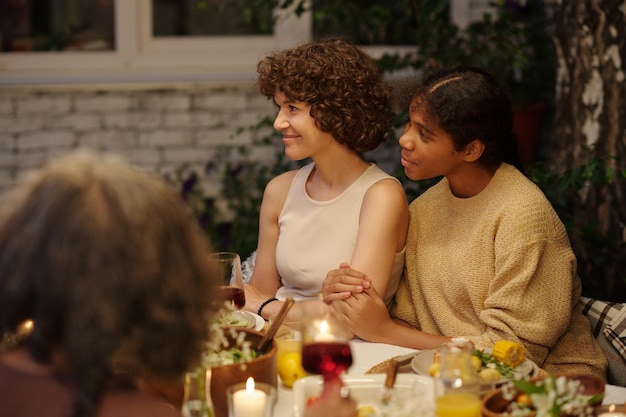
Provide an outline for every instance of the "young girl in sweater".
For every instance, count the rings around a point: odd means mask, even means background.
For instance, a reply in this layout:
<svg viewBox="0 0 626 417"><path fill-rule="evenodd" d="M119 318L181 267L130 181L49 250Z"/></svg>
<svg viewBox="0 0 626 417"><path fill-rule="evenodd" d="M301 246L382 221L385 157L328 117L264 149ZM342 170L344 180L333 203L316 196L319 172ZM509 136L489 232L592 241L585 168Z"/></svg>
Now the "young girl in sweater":
<svg viewBox="0 0 626 417"><path fill-rule="evenodd" d="M512 109L507 95L489 74L479 68L454 68L425 75L412 95L407 126L399 141L401 148L401 162L408 177L415 181L439 177L443 179L411 203L405 263L405 275L396 294L395 304L390 315L374 289L359 289L367 275L348 267L334 271L324 283L324 298L348 316L352 330L358 336L369 341L390 343L418 349L434 348L451 337L466 337L479 348L488 348L501 339L519 342L524 346L528 357L546 370L555 373L594 374L605 377L606 359L591 333L588 320L583 316L578 302L581 294L581 283L576 273L576 261L564 226L541 190L520 171L516 139L512 129Z"/></svg>

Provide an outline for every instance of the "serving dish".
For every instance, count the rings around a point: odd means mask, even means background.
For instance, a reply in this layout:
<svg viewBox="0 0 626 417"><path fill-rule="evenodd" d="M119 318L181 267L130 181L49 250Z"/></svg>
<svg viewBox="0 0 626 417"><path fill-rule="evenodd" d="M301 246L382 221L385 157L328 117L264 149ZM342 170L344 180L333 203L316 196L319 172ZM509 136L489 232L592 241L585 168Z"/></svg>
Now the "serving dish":
<svg viewBox="0 0 626 417"><path fill-rule="evenodd" d="M227 387L239 383L245 383L248 377L252 376L256 382L263 382L277 388L277 345L275 341L272 341L271 347L263 354L249 361L226 365L216 366L208 369L210 385L210 395L213 402L215 417L227 417L228 415L226 392ZM264 334L252 329L241 329L239 330L246 333L246 339L250 341L253 346L257 346ZM227 331L225 336L231 340L231 345L235 345L234 344L230 335Z"/></svg>
<svg viewBox="0 0 626 417"><path fill-rule="evenodd" d="M410 401L427 415L434 411L434 382L433 378L412 374L397 374L394 391L398 393L398 397L406 401ZM360 407L368 406L374 408L378 408L384 391L383 387L386 375L382 374L368 374L370 375L357 376L343 375L342 380L349 389L350 394ZM313 375L296 380L293 386L294 410L295 417L302 417L307 401L320 395L323 382L321 376ZM419 415L412 411L411 415Z"/></svg>
<svg viewBox="0 0 626 417"><path fill-rule="evenodd" d="M414 356L411 362L411 369L417 374L430 377L429 370L430 365L434 362L435 350L431 350L425 350L418 353ZM541 370L533 361L526 359L525 361L514 369L514 379L535 378L541 375ZM501 385L508 380L503 377L503 379L489 383L483 383L480 390L484 393L489 391L496 387ZM484 351L489 352L489 349Z"/></svg>
<svg viewBox="0 0 626 417"><path fill-rule="evenodd" d="M503 395L503 388L501 387L486 394L482 399L482 413L484 417L503 417L511 415L506 412L513 400L506 400ZM604 393L605 387L604 381L599 377L588 375L563 375L569 380L579 381L583 388L581 395L592 396ZM591 405L595 405L594 414L599 415L598 411L602 400L599 396ZM534 378L530 381L540 382L544 380L543 378ZM569 416L569 414L562 414L563 417ZM517 390L518 394L521 391Z"/></svg>

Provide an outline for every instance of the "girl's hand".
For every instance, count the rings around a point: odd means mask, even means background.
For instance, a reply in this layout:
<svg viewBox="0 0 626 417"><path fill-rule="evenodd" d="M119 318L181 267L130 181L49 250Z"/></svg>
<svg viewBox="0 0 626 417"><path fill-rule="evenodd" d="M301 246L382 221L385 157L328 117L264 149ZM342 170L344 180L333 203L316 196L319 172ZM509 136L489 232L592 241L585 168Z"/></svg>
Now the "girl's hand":
<svg viewBox="0 0 626 417"><path fill-rule="evenodd" d="M346 299L355 293L361 293L365 290L371 288L371 280L364 274L354 269L350 268L347 263L341 263L339 269L329 271L322 285L322 290L323 300L327 303L338 300Z"/></svg>
<svg viewBox="0 0 626 417"><path fill-rule="evenodd" d="M374 342L386 340L384 332L394 327L394 325L384 301L373 287L361 293L355 294L341 302L341 310L347 319L349 329L357 336L365 340Z"/></svg>

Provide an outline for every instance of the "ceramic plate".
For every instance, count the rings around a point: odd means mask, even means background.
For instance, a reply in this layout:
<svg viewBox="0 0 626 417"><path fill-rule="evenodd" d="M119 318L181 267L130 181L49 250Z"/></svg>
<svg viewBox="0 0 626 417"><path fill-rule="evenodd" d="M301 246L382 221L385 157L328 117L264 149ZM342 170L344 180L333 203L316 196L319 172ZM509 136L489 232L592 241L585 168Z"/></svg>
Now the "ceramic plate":
<svg viewBox="0 0 626 417"><path fill-rule="evenodd" d="M266 321L260 316L255 313L250 312L246 311L241 311L248 314L247 315L251 318L250 319L254 321L254 325L253 328L258 331L262 331L264 329Z"/></svg>
<svg viewBox="0 0 626 417"><path fill-rule="evenodd" d="M394 400L390 401L390 406L395 406L409 413L408 415L421 415L417 409L428 411L434 409L434 382L432 378L413 374L398 374L394 388ZM349 387L351 397L358 403L359 407L371 407L377 410L381 407L381 400L386 374L368 374L370 375L356 376L344 375L342 379L345 385ZM305 405L310 398L319 396L322 389L322 378L317 375L297 379L293 385L294 409L295 417L302 417ZM397 416L401 414L390 409L387 415ZM397 403L393 402L397 399Z"/></svg>
<svg viewBox="0 0 626 417"><path fill-rule="evenodd" d="M264 320L259 316L251 312L243 310L238 310L236 311L229 312L220 316L220 321L221 325L226 326L236 327L249 328L257 330L261 330L264 325Z"/></svg>
<svg viewBox="0 0 626 417"><path fill-rule="evenodd" d="M424 350L415 355L411 362L411 369L419 375L428 376L430 375L428 370L430 366L434 361L435 349L431 350ZM527 359L525 361L514 369L515 378L519 379L527 377L534 377L539 375L540 368L533 362ZM483 390L489 390L493 388L490 384L484 384ZM503 379L497 382L496 385L499 385L507 381ZM490 352L490 350L485 350L486 352Z"/></svg>

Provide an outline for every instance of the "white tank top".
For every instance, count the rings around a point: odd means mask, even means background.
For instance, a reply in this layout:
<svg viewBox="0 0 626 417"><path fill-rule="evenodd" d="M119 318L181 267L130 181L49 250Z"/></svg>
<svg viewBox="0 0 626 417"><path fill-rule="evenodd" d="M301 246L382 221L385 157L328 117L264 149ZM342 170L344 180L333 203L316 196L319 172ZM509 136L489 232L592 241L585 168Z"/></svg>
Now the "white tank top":
<svg viewBox="0 0 626 417"><path fill-rule="evenodd" d="M294 177L278 220L280 230L276 251L276 265L283 284L277 292L277 298L284 299L289 296L297 300L320 298L322 284L328 271L338 268L341 262L350 262L356 244L359 227L360 210L365 193L371 186L382 179L393 178L375 165L371 164L356 181L337 197L326 201L317 201L310 198L306 191L306 182L315 164L310 163L299 170ZM404 249L396 254L391 275L384 299L388 305L396 291L404 263Z"/></svg>

